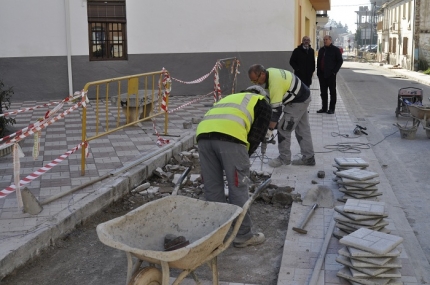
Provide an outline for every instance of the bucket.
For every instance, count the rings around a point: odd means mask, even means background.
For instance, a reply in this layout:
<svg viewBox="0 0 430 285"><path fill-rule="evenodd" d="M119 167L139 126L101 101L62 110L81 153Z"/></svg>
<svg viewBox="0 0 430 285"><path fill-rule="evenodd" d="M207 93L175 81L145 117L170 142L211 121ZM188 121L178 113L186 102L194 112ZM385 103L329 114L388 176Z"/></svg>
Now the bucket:
<svg viewBox="0 0 430 285"><path fill-rule="evenodd" d="M407 139L411 140L415 139L415 134L416 136L417 129L416 127L410 128L403 128L399 127L400 134L402 139Z"/></svg>

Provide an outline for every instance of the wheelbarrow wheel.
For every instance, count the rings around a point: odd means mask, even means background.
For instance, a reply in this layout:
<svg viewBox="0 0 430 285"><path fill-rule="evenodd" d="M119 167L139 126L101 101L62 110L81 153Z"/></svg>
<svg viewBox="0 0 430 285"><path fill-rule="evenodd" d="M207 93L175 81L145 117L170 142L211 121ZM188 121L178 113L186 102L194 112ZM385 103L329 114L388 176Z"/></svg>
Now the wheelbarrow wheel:
<svg viewBox="0 0 430 285"><path fill-rule="evenodd" d="M162 283L162 272L158 269L154 267L150 266L144 268L135 274L132 278L128 284L129 285L161 285Z"/></svg>

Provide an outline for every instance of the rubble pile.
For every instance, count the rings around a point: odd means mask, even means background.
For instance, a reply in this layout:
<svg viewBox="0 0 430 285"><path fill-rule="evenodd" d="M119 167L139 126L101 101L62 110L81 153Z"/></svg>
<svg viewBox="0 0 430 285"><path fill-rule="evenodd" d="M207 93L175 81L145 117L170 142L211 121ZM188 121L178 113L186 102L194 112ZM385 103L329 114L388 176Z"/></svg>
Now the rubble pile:
<svg viewBox="0 0 430 285"><path fill-rule="evenodd" d="M191 169L180 185L180 189L176 194L204 200L204 187L200 172L199 155L197 145L191 149L180 153L171 158L168 164L163 167L159 167L153 171L152 175L148 180L143 182L131 191L132 196L127 202L130 208L134 208L134 204L142 204L171 195L180 178L185 171L190 167ZM266 203L282 207L291 205L293 201L301 201L301 194L292 193L294 188L276 183L272 182L260 195L257 199L264 201ZM250 180L250 192L253 193L255 188L261 183L269 178L270 174L260 171L251 171ZM228 198L228 190L227 181L225 178L225 193Z"/></svg>
<svg viewBox="0 0 430 285"><path fill-rule="evenodd" d="M339 240L340 244L345 246L338 251L339 254L335 261L345 266L337 272L337 276L347 280L352 284L378 285L383 284L403 284L401 280L401 274L399 270L402 266L399 258L401 251L399 245L403 242L403 238L393 235L380 232L365 228L362 228L344 237Z"/></svg>

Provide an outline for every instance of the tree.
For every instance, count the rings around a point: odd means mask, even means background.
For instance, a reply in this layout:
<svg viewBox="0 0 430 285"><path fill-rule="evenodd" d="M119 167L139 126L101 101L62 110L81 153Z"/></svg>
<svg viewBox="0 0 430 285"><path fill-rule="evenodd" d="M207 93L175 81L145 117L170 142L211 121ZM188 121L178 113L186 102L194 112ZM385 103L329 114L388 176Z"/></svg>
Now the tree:
<svg viewBox="0 0 430 285"><path fill-rule="evenodd" d="M362 40L361 34L361 30L360 28L356 30L355 38L355 42L360 45L361 45L361 38Z"/></svg>
<svg viewBox="0 0 430 285"><path fill-rule="evenodd" d="M0 80L0 114L3 114L3 110L7 110L10 108L12 95L14 94L13 87L11 87L4 89L5 85L4 85L3 81ZM1 118L0 116L0 137L3 137L5 133L7 124L8 125L12 125L16 122L14 118L10 118L2 116Z"/></svg>

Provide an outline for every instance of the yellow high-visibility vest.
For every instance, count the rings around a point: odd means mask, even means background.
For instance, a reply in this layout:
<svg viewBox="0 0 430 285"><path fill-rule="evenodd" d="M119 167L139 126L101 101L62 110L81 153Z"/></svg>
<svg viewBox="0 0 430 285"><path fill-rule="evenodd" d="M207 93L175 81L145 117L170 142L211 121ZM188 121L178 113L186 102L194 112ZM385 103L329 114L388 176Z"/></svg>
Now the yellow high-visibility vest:
<svg viewBox="0 0 430 285"><path fill-rule="evenodd" d="M249 148L249 144L247 137L254 119L254 108L258 101L259 100L265 100L265 97L261 95L246 93L239 93L235 94L232 94L225 97L215 104L205 115L197 127L196 136L198 136L203 133L207 133L216 132L226 134L238 139L246 144L247 148Z"/></svg>

